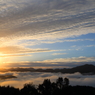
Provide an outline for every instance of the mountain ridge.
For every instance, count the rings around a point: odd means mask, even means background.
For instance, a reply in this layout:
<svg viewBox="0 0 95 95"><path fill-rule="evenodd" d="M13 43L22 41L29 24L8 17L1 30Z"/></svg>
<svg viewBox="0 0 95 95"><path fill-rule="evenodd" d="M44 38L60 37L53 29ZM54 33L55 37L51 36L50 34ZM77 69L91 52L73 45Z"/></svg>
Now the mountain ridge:
<svg viewBox="0 0 95 95"><path fill-rule="evenodd" d="M95 65L89 64L83 64L85 65L78 66L71 68L66 68L58 69L60 68L54 69L43 69L39 68L41 69L36 69L32 67L27 68L23 68L19 67L6 69L1 72L6 72L8 71L15 72L13 71L18 72L45 72L49 73L47 72L56 73L60 72L64 74L65 73L74 73L78 72L85 75L86 74L94 74L95 76Z"/></svg>

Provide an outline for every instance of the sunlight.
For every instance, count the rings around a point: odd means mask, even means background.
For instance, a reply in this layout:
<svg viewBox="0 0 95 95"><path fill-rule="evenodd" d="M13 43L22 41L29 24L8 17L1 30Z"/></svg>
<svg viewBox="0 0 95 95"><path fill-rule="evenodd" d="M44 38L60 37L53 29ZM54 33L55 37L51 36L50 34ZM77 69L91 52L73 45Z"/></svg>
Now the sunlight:
<svg viewBox="0 0 95 95"><path fill-rule="evenodd" d="M0 68L4 67L3 66L3 62L2 64L3 60L2 62L2 57L0 57Z"/></svg>
<svg viewBox="0 0 95 95"><path fill-rule="evenodd" d="M0 65L2 61L2 54L0 52Z"/></svg>
<svg viewBox="0 0 95 95"><path fill-rule="evenodd" d="M3 62L5 55L1 53L0 54L0 68L5 67L3 66L4 60Z"/></svg>

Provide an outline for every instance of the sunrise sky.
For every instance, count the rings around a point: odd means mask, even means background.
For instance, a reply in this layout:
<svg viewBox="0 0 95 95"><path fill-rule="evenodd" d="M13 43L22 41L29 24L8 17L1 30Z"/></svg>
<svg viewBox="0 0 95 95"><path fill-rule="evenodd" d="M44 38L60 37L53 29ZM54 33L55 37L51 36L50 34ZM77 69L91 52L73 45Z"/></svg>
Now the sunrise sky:
<svg viewBox="0 0 95 95"><path fill-rule="evenodd" d="M63 66L67 67L79 65L87 63L94 64L95 62L95 0L0 0L0 67L37 67L35 66L41 67L45 66L47 67L60 66L58 67Z"/></svg>

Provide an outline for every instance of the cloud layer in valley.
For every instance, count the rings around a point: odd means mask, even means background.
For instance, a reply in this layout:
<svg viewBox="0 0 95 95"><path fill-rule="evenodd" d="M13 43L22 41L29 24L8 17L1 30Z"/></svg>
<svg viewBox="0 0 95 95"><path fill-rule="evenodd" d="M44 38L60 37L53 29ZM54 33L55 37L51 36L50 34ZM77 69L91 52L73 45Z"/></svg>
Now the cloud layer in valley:
<svg viewBox="0 0 95 95"><path fill-rule="evenodd" d="M84 85L88 86L92 86L95 87L95 80L94 82L95 78L95 75L90 76L92 75L86 75L84 76L77 72L77 73L72 74L68 74L54 73L38 73L40 72L36 73L30 73L32 72L28 73L30 72L21 73L18 72L14 73L8 73L8 75L12 74L13 75L17 77L17 78L10 79L6 80L2 80L0 83L2 86L4 85L8 86L6 85L10 85L18 88L22 88L25 83L34 82L32 83L37 85L43 82L44 79L49 79L52 81L50 82L55 82L58 77L62 77L65 78L65 77L69 78L70 82L70 85L81 85L86 86Z"/></svg>

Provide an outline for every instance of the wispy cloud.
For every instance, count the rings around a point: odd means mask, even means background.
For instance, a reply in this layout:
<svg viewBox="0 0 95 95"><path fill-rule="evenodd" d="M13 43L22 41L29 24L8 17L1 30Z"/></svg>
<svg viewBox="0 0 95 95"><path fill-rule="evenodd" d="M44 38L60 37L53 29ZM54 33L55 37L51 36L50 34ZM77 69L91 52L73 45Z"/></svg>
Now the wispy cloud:
<svg viewBox="0 0 95 95"><path fill-rule="evenodd" d="M0 57L22 57L27 56L31 56L33 55L25 54L0 54Z"/></svg>
<svg viewBox="0 0 95 95"><path fill-rule="evenodd" d="M57 51L55 50L50 50L46 48L42 49L40 48L34 49L28 48L17 46L9 46L5 47L0 47L0 53L2 54L19 54L19 56L21 56L21 53L23 57L24 55L23 54L28 53L33 53L44 52L48 52ZM18 55L13 55L16 56ZM12 55L10 55L10 56L11 56Z"/></svg>
<svg viewBox="0 0 95 95"><path fill-rule="evenodd" d="M88 45L85 47L95 47L95 45Z"/></svg>
<svg viewBox="0 0 95 95"><path fill-rule="evenodd" d="M64 55L68 53L66 53L54 53L51 55Z"/></svg>
<svg viewBox="0 0 95 95"><path fill-rule="evenodd" d="M61 66L65 67L63 66L70 67L77 66L85 64L93 64L94 66L95 62L95 57L89 57L82 56L78 57L66 58L58 58L49 60L48 58L48 60L38 61L31 61L33 62L28 61L14 62L7 62L3 63L3 66L6 67L19 67L17 66L22 67L40 67L38 68L43 67L47 68L51 66L53 66L51 68L58 66L59 68L60 66L63 67Z"/></svg>
<svg viewBox="0 0 95 95"><path fill-rule="evenodd" d="M94 0L79 0L81 1L75 0L69 1L71 0L58 0L60 1L54 0L44 0L40 1L38 0L36 1L32 0L28 0L27 2L24 0L18 1L10 0L5 1L1 1L1 6L0 13L1 11L0 21L1 19L0 28L1 30L0 35L1 39L3 37L11 38L9 37L19 37L24 36L22 37L29 36L33 39L49 39L64 38L68 37L77 36L90 33L95 33L95 21L94 23L95 16L95 12L94 8L95 2Z"/></svg>
<svg viewBox="0 0 95 95"><path fill-rule="evenodd" d="M95 61L95 57L89 57L79 56L81 57L77 57L67 58L59 58L51 60L45 60L42 62L94 62Z"/></svg>

